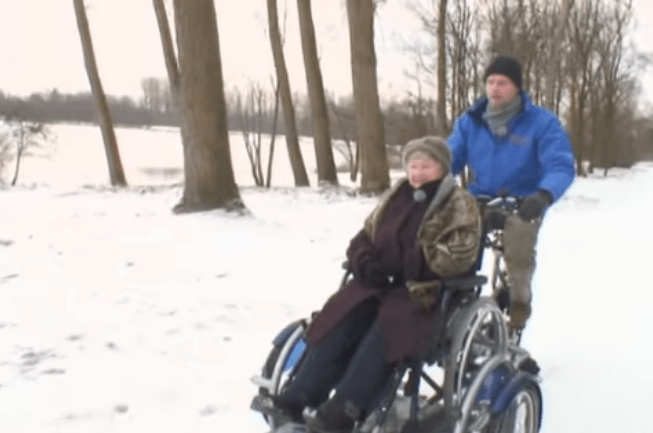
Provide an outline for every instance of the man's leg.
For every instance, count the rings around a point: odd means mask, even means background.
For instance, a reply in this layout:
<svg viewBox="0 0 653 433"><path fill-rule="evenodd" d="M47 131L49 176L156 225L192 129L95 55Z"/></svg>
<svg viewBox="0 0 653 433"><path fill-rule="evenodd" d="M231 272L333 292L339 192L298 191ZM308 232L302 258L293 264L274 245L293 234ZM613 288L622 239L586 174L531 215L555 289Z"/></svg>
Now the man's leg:
<svg viewBox="0 0 653 433"><path fill-rule="evenodd" d="M510 296L511 308L520 309L514 313L523 315L525 321L531 315L531 284L536 264L536 246L538 234L541 224L541 220L530 222L525 221L516 215L511 215L506 220L504 232L504 256L510 289Z"/></svg>

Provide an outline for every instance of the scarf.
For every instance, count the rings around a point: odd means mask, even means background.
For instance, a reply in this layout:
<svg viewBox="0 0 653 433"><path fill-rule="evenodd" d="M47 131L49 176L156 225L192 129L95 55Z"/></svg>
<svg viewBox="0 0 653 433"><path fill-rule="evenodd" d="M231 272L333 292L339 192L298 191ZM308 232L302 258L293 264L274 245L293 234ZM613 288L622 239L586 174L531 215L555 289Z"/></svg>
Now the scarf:
<svg viewBox="0 0 653 433"><path fill-rule="evenodd" d="M502 139L508 135L508 122L518 114L522 108L522 99L519 94L506 104L499 107L493 106L489 101L485 112L482 116L488 124L490 129L495 136Z"/></svg>

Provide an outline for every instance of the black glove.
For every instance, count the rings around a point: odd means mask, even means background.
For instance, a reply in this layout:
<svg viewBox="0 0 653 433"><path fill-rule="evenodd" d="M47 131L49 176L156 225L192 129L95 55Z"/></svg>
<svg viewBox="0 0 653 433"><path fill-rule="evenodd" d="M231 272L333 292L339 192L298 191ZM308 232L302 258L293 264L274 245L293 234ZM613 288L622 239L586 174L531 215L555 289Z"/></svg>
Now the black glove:
<svg viewBox="0 0 653 433"><path fill-rule="evenodd" d="M486 213L485 218L486 229L489 231L494 230L499 230L504 228L506 219L505 211L498 209L492 209Z"/></svg>
<svg viewBox="0 0 653 433"><path fill-rule="evenodd" d="M376 248L373 244L369 236L364 230L360 230L356 236L351 241L346 253L349 269L353 271L358 270L364 261L376 258L378 256L378 252Z"/></svg>
<svg viewBox="0 0 653 433"><path fill-rule="evenodd" d="M549 207L552 202L552 197L546 190L540 190L525 197L518 211L518 215L525 221L531 221L542 216L545 210Z"/></svg>
<svg viewBox="0 0 653 433"><path fill-rule="evenodd" d="M384 271L381 262L376 259L370 259L362 262L358 267L353 269L354 277L359 280L372 286L379 287L385 287L389 285L388 275Z"/></svg>

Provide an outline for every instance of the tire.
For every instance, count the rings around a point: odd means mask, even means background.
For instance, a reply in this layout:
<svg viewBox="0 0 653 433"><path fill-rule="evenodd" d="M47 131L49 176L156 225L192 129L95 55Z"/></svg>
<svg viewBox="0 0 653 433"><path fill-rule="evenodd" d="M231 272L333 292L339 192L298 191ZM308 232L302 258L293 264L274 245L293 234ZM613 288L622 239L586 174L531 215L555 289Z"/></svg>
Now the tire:
<svg viewBox="0 0 653 433"><path fill-rule="evenodd" d="M539 433L541 424L541 415L542 403L541 394L538 387L533 382L529 382L511 399L506 411L493 417L487 429L487 433Z"/></svg>
<svg viewBox="0 0 653 433"><path fill-rule="evenodd" d="M279 362L286 363L291 353L286 353L285 357L282 361L280 358L286 346L295 347L298 341L302 338L301 334L297 334L295 330L288 338L280 344L274 344L264 364L262 371L262 377L266 379L272 379L278 366ZM296 364L292 367L291 371L286 371L282 370L274 380L273 386L271 390L263 387L259 387L259 395L263 396L278 395L284 388L294 373L294 371L299 365L304 357L301 354ZM276 427L273 420L267 414L263 414L264 419L272 428Z"/></svg>
<svg viewBox="0 0 653 433"><path fill-rule="evenodd" d="M264 366L262 370L262 377L267 379L271 378L276 364L278 360L281 350L281 346L273 346L265 362ZM259 387L258 393L262 396L270 396L270 393L268 389L264 387ZM262 415L266 423L271 424L270 418L267 414L263 413Z"/></svg>
<svg viewBox="0 0 653 433"><path fill-rule="evenodd" d="M451 351L446 362L445 375L445 404L450 409L460 409L468 387L471 384L485 362L494 355L505 352L507 343L507 332L503 315L491 298L482 297L472 303L452 322Z"/></svg>
<svg viewBox="0 0 653 433"><path fill-rule="evenodd" d="M264 366L262 370L262 376L267 379L271 378L276 364L280 355L282 347L280 346L273 346L265 362ZM259 395L269 396L270 394L267 388L259 387Z"/></svg>

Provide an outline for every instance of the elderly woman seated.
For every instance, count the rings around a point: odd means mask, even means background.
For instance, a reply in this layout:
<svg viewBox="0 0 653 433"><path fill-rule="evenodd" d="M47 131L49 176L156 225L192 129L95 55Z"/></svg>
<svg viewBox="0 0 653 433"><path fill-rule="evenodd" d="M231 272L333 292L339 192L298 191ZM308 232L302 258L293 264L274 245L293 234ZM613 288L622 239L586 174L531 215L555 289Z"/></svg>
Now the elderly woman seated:
<svg viewBox="0 0 653 433"><path fill-rule="evenodd" d="M475 200L457 184L449 172L451 160L449 149L441 138L429 136L406 143L402 156L407 178L402 179L382 196L377 206L365 221L363 229L351 240L347 253L348 262L354 277L344 288L332 295L306 331L309 348L292 381L280 395L274 397L275 405L291 419L302 422L302 412L305 406L317 408L316 416L307 422L308 431L319 433L347 432L374 407L375 400L398 362L419 358L425 352L432 337L437 298L420 302L412 298L406 284L410 281L424 281L461 275L471 271L478 256L481 233L481 219Z"/></svg>

